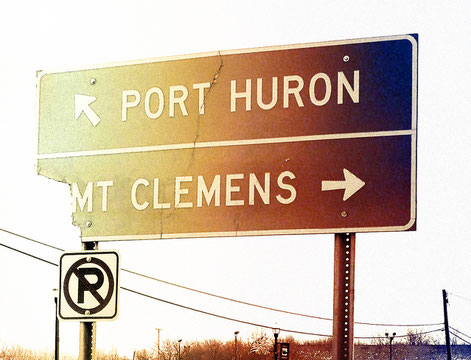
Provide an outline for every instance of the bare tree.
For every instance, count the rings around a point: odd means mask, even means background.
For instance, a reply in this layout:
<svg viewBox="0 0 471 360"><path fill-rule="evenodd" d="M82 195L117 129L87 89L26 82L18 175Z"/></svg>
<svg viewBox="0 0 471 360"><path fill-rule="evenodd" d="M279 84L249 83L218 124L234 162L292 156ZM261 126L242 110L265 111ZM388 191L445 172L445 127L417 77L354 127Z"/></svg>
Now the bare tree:
<svg viewBox="0 0 471 360"><path fill-rule="evenodd" d="M220 359L220 354L222 350L223 344L221 341L213 339L209 339L211 340L205 340L205 347L207 348L208 354L208 359L212 360L216 360Z"/></svg>
<svg viewBox="0 0 471 360"><path fill-rule="evenodd" d="M179 345L177 340L169 341L171 340L165 340L162 344L160 348L160 359L163 360L178 360L178 347Z"/></svg>
<svg viewBox="0 0 471 360"><path fill-rule="evenodd" d="M250 353L260 354L265 355L269 354L272 348L272 341L263 329L259 329L252 332L248 341L250 348Z"/></svg>
<svg viewBox="0 0 471 360"><path fill-rule="evenodd" d="M428 345L431 343L430 340L429 336L426 335L428 334L424 334L422 329L418 329L412 330L414 329L408 329L407 332L407 336L405 341L407 345L416 346Z"/></svg>
<svg viewBox="0 0 471 360"><path fill-rule="evenodd" d="M139 350L135 351L133 359L136 360L152 360L157 359L156 355L156 351L152 350L142 349L143 350Z"/></svg>
<svg viewBox="0 0 471 360"><path fill-rule="evenodd" d="M381 334L377 333L370 341L372 345L380 345L382 346L389 345L389 339L385 336Z"/></svg>

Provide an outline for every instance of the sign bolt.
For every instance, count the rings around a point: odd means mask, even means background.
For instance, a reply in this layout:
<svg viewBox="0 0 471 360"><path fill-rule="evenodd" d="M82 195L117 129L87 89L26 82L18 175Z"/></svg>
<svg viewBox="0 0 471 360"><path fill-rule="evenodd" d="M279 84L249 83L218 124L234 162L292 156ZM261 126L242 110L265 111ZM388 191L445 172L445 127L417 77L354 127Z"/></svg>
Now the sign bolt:
<svg viewBox="0 0 471 360"><path fill-rule="evenodd" d="M344 63L345 62L348 62L350 59L351 58L347 55L346 54L343 58Z"/></svg>
<svg viewBox="0 0 471 360"><path fill-rule="evenodd" d="M87 262L91 262L91 257L87 257L86 260Z"/></svg>
<svg viewBox="0 0 471 360"><path fill-rule="evenodd" d="M91 221L87 221L85 224L86 227L90 228L92 226L92 222Z"/></svg>
<svg viewBox="0 0 471 360"><path fill-rule="evenodd" d="M91 78L90 80L90 84L93 85L97 84L96 83L96 78Z"/></svg>
<svg viewBox="0 0 471 360"><path fill-rule="evenodd" d="M85 315L89 316L90 315L90 311L88 310L86 310L85 313Z"/></svg>
<svg viewBox="0 0 471 360"><path fill-rule="evenodd" d="M348 212L344 210L339 214L344 218L346 218L348 216Z"/></svg>

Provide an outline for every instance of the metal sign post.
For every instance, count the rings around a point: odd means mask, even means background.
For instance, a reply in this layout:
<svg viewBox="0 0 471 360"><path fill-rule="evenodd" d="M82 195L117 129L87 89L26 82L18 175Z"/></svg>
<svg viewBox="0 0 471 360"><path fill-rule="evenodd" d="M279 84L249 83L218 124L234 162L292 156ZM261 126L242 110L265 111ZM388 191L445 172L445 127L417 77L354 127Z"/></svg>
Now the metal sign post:
<svg viewBox="0 0 471 360"><path fill-rule="evenodd" d="M96 346L96 322L80 322L79 345L79 355L78 360L93 360L95 352ZM85 242L81 245L83 250L98 250L98 242Z"/></svg>
<svg viewBox="0 0 471 360"><path fill-rule="evenodd" d="M351 233L343 233L339 234L335 234L334 262L334 300L333 323L333 360L353 360L353 354L354 313L354 281L355 259L355 234Z"/></svg>
<svg viewBox="0 0 471 360"><path fill-rule="evenodd" d="M80 325L79 351L79 355L78 360L93 360L94 358L96 346L96 322L81 322Z"/></svg>

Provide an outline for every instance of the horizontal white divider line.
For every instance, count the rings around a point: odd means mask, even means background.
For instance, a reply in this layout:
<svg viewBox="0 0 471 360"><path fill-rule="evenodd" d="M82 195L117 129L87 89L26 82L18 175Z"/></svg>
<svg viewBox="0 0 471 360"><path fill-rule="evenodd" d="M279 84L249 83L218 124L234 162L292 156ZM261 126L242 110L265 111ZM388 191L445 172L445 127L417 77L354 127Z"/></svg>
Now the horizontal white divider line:
<svg viewBox="0 0 471 360"><path fill-rule="evenodd" d="M223 147L266 144L289 143L315 141L345 139L365 138L380 137L395 136L414 135L417 130L412 129L408 130L397 130L389 131L365 132L314 135L285 137L238 140L234 140L188 143L172 144L111 149L93 150L70 152L43 154L38 154L37 159L52 159L104 155L108 155L132 153L149 152L172 150L193 149L202 148Z"/></svg>

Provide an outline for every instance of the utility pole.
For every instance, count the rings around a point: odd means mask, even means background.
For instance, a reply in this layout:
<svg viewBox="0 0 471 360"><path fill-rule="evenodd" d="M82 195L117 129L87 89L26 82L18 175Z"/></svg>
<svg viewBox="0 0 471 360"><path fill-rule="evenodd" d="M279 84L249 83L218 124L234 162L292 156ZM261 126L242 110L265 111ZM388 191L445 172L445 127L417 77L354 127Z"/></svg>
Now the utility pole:
<svg viewBox="0 0 471 360"><path fill-rule="evenodd" d="M449 332L448 315L447 308L448 300L447 293L445 289L443 289L442 292L443 299L444 317L445 335L446 339L447 359L447 360L451 360L451 352L450 337Z"/></svg>
<svg viewBox="0 0 471 360"><path fill-rule="evenodd" d="M163 329L159 328L154 328L157 330L158 334L157 351L157 360L160 360L160 331Z"/></svg>
<svg viewBox="0 0 471 360"><path fill-rule="evenodd" d="M55 345L54 360L59 360L59 340L60 342L59 333L59 328L58 307L58 289L53 289L54 300L55 304Z"/></svg>
<svg viewBox="0 0 471 360"><path fill-rule="evenodd" d="M234 343L234 360L237 360L237 336L239 333L239 331L235 331L234 334L235 338Z"/></svg>

